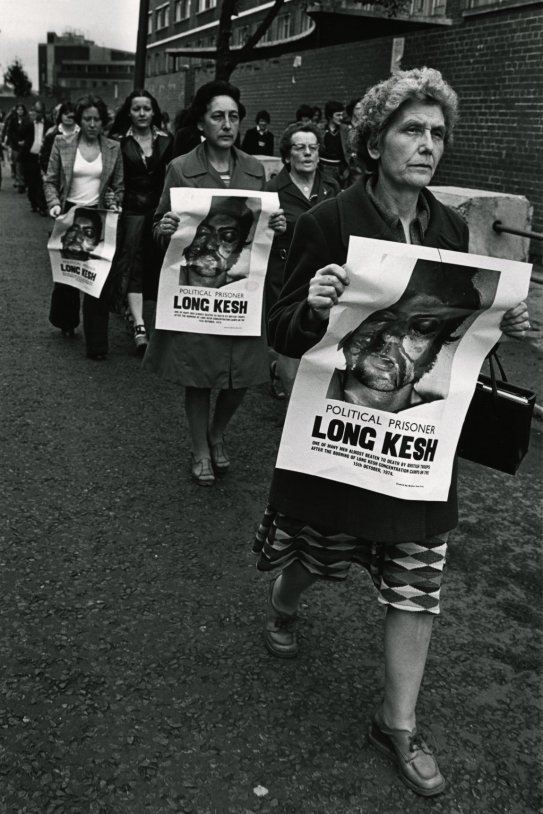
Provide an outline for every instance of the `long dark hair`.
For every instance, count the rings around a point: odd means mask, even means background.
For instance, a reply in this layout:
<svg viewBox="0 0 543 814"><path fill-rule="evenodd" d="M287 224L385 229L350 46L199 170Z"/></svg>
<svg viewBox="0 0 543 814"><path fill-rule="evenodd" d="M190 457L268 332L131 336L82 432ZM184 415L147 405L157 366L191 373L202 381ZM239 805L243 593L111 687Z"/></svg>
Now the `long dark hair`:
<svg viewBox="0 0 543 814"><path fill-rule="evenodd" d="M113 122L109 131L110 135L125 135L132 123L130 119L130 110L133 99L139 97L146 97L151 103L153 114L151 125L160 128L163 126L163 115L156 99L150 92L144 89L136 89L129 94L116 114Z"/></svg>

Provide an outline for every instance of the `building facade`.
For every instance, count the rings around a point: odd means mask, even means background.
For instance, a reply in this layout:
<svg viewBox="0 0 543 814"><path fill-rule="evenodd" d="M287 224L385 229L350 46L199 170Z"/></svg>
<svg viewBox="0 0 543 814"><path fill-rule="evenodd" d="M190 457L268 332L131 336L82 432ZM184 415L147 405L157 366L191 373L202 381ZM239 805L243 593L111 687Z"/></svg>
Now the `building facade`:
<svg viewBox="0 0 543 814"><path fill-rule="evenodd" d="M543 235L543 13L541 0L413 0L409 14L391 19L350 0L338 0L329 12L324 1L304 8L300 0L287 0L261 48L262 57L238 66L230 80L240 87L247 112L246 127L252 126L256 111L265 107L271 114L273 130L278 137L301 103L323 106L328 98L343 101L362 95L369 86L389 75L397 66L405 69L425 65L439 69L460 96L460 120L452 147L447 151L433 183L475 188L525 195L534 207L533 230ZM214 64L210 56L217 31L218 9L214 0L150 0L147 58L147 85L171 115L189 103L196 87L214 77ZM270 4L254 2L247 2L233 25L233 41L238 47ZM533 259L542 261L543 241L532 241Z"/></svg>
<svg viewBox="0 0 543 814"><path fill-rule="evenodd" d="M133 88L135 61L135 53L99 46L75 32L67 32L61 35L48 31L46 43L39 43L38 50L39 89L40 96L74 101L83 95L91 93L98 94L111 108L119 105Z"/></svg>

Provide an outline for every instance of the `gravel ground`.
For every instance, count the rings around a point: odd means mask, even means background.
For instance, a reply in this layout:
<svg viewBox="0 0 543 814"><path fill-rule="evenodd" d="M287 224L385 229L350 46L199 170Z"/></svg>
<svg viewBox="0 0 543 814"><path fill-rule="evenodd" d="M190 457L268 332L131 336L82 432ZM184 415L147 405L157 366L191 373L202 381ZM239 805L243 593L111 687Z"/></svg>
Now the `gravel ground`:
<svg viewBox="0 0 543 814"><path fill-rule="evenodd" d="M543 811L540 788L541 592L541 425L535 425L531 452L515 479L461 461L461 523L451 542L442 618L437 621L418 716L434 738L450 788L439 798L425 801L404 788L383 756L368 745L365 731L382 689L382 616L366 577L358 571L342 586L317 585L301 607L301 656L290 664L269 657L260 640L266 580L255 571L250 539L263 507L279 439L283 408L261 387L250 392L228 435L234 470L213 489L203 490L189 481L187 432L179 390L142 372L119 319L112 318L110 356L104 364L85 359L82 337L66 341L47 322L50 276L45 246L50 223L29 212L26 197L14 193L7 182L0 194L0 213L9 239L2 244L0 346L2 361L2 492L0 554L2 560L0 750L0 813L14 814L402 814L429 811L441 814L525 814ZM534 305L534 331L528 343L506 343L504 354L512 379L539 387L541 368L541 286L535 285L529 299Z"/></svg>

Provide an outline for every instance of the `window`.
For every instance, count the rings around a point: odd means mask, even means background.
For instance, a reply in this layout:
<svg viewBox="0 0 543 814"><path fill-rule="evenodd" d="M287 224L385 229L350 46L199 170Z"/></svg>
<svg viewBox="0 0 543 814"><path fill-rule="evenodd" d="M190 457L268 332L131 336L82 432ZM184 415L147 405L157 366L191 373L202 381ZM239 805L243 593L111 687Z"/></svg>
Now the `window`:
<svg viewBox="0 0 543 814"><path fill-rule="evenodd" d="M238 45L243 46L247 40L250 34L250 30L248 26L242 26L236 31L235 42Z"/></svg>
<svg viewBox="0 0 543 814"><path fill-rule="evenodd" d="M175 15L174 19L176 23L189 18L190 14L190 0L176 0L174 9Z"/></svg>
<svg viewBox="0 0 543 814"><path fill-rule="evenodd" d="M291 34L291 18L290 14L286 14L278 17L278 24L277 29L278 39L281 40L289 38Z"/></svg>
<svg viewBox="0 0 543 814"><path fill-rule="evenodd" d="M431 15L446 15L446 10L447 4L446 0L432 0L431 11Z"/></svg>
<svg viewBox="0 0 543 814"><path fill-rule="evenodd" d="M512 2L512 0L465 0L464 6L464 10L469 12L470 11L476 12L479 10L483 11L492 8L492 9L507 8L520 3ZM529 0L525 0L525 2L529 2Z"/></svg>
<svg viewBox="0 0 543 814"><path fill-rule="evenodd" d="M169 16L170 8L168 3L156 9L155 13L156 17L156 30L162 29L169 26Z"/></svg>
<svg viewBox="0 0 543 814"><path fill-rule="evenodd" d="M152 18L153 16L151 11L148 15L148 20L147 33L148 35L152 33L153 31L153 23Z"/></svg>
<svg viewBox="0 0 543 814"><path fill-rule="evenodd" d="M198 0L197 14L216 7L217 5L217 0Z"/></svg>

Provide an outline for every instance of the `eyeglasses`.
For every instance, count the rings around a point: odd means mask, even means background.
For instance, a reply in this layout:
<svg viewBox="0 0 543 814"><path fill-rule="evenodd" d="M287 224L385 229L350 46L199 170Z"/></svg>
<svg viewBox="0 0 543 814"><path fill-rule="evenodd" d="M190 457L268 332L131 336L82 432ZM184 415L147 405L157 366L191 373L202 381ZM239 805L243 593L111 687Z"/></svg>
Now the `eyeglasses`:
<svg viewBox="0 0 543 814"><path fill-rule="evenodd" d="M311 153L316 153L319 148L319 144L291 144L291 149L297 152L305 152L308 148Z"/></svg>

